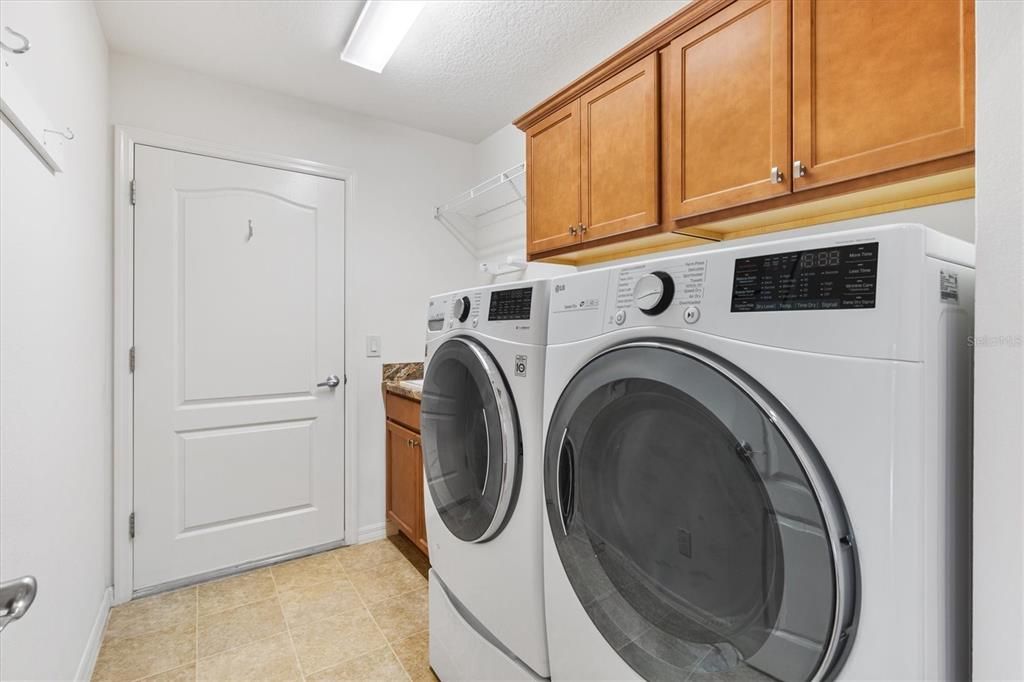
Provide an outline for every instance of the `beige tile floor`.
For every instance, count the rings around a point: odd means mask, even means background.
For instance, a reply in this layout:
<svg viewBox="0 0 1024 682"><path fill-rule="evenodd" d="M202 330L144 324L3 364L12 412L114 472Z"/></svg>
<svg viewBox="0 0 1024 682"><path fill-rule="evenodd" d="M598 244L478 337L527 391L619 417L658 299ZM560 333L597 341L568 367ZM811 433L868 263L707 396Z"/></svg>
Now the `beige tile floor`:
<svg viewBox="0 0 1024 682"><path fill-rule="evenodd" d="M244 680L436 680L428 665L427 561L407 540L399 537L330 551L131 602L112 609L92 680L185 682Z"/></svg>

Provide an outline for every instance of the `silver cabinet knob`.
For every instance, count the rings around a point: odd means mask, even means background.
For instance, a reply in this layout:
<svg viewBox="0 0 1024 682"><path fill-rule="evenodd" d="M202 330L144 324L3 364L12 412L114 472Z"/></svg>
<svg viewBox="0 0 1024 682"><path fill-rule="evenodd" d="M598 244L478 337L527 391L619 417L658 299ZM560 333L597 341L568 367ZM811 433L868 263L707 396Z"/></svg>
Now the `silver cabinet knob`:
<svg viewBox="0 0 1024 682"><path fill-rule="evenodd" d="M37 583L34 577L30 576L23 577L0 584L0 631L12 622L21 618L27 611L33 602L37 591Z"/></svg>
<svg viewBox="0 0 1024 682"><path fill-rule="evenodd" d="M577 230L576 226L572 225L570 225L568 229L569 229L569 233L571 236L575 236L577 234Z"/></svg>
<svg viewBox="0 0 1024 682"><path fill-rule="evenodd" d="M778 166L772 166L770 173L770 181L774 184L783 183L784 176L782 172Z"/></svg>
<svg viewBox="0 0 1024 682"><path fill-rule="evenodd" d="M799 160L793 162L793 173L794 177L805 177L807 169L805 165Z"/></svg>
<svg viewBox="0 0 1024 682"><path fill-rule="evenodd" d="M327 387L333 389L337 387L341 383L339 377L336 375L330 375L326 380L317 384L317 387Z"/></svg>

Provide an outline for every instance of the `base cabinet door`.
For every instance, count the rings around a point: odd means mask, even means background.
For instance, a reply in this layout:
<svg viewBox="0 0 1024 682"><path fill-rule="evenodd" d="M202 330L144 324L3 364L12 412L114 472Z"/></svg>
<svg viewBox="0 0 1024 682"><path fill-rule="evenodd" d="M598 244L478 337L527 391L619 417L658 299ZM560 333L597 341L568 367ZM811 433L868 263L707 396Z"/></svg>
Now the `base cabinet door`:
<svg viewBox="0 0 1024 682"><path fill-rule="evenodd" d="M794 190L801 190L971 151L974 145L974 0L849 0L793 0L793 38L794 164L801 164L802 175L795 171Z"/></svg>
<svg viewBox="0 0 1024 682"><path fill-rule="evenodd" d="M418 516L415 535L411 538L424 554L429 555L429 548L426 535L427 531L425 517L425 504L433 504L432 500L427 499L427 495L425 491L425 481L423 473L423 466L422 443L421 439L417 437L414 442L414 454L418 475L416 487L418 492L417 513Z"/></svg>
<svg viewBox="0 0 1024 682"><path fill-rule="evenodd" d="M527 252L531 254L573 245L580 242L581 213L580 194L580 104L577 100L546 117L526 131L527 195Z"/></svg>
<svg viewBox="0 0 1024 682"><path fill-rule="evenodd" d="M621 72L584 95L580 100L582 160L582 236L583 242L659 225L658 56L656 52Z"/></svg>
<svg viewBox="0 0 1024 682"><path fill-rule="evenodd" d="M790 80L789 57L790 16L789 0L737 0L673 41L668 49L668 128L663 134L663 148L667 158L667 207L673 220L790 193Z"/></svg>
<svg viewBox="0 0 1024 682"><path fill-rule="evenodd" d="M422 472L422 463L419 455L419 434L388 420L386 449L387 463L387 517L410 539L418 537L423 520Z"/></svg>

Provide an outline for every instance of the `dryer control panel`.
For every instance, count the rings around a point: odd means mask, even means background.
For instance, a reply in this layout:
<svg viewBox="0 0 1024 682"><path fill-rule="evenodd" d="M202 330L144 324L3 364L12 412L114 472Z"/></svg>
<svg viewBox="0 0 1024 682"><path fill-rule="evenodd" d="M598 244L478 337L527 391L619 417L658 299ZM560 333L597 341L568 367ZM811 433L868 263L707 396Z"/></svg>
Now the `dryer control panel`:
<svg viewBox="0 0 1024 682"><path fill-rule="evenodd" d="M879 242L874 242L762 255L735 259L732 287L731 312L791 311L874 308L876 303L876 284L878 268Z"/></svg>

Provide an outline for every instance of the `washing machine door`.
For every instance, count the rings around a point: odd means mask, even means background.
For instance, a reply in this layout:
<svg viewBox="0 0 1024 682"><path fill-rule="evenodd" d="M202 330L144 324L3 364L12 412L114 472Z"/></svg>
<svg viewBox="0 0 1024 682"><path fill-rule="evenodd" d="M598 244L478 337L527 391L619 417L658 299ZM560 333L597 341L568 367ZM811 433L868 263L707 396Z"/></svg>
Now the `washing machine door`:
<svg viewBox="0 0 1024 682"><path fill-rule="evenodd" d="M424 379L421 407L421 437L426 478L431 497L441 520L455 537L468 542L485 542L500 533L513 509L519 486L521 451L519 422L513 399L501 370L485 347L470 338L453 338L440 346L429 362Z"/></svg>
<svg viewBox="0 0 1024 682"><path fill-rule="evenodd" d="M559 559L584 610L608 643L639 675L647 679L765 679L806 680L827 677L837 671L852 634L856 611L856 561L850 529L836 487L813 445L781 404L741 370L700 349L676 343L637 342L609 350L586 365L567 386L553 412L545 450L545 490L547 513Z"/></svg>

